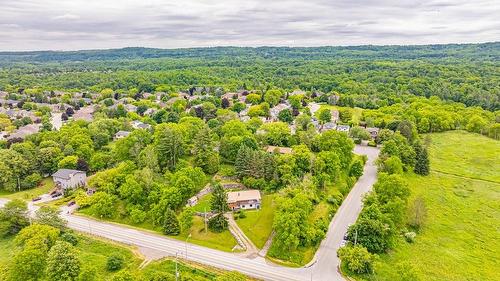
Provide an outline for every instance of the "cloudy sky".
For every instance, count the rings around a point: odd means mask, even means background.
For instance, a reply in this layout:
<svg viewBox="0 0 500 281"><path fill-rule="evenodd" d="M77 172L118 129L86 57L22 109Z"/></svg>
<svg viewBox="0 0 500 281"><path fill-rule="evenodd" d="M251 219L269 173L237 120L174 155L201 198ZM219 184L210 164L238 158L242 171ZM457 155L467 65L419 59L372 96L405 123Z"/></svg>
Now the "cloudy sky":
<svg viewBox="0 0 500 281"><path fill-rule="evenodd" d="M165 48L213 46L227 45L238 46L310 46L333 45L458 43L500 41L500 0L494 0L203 0L0 0L0 50L72 50L139 46Z"/></svg>

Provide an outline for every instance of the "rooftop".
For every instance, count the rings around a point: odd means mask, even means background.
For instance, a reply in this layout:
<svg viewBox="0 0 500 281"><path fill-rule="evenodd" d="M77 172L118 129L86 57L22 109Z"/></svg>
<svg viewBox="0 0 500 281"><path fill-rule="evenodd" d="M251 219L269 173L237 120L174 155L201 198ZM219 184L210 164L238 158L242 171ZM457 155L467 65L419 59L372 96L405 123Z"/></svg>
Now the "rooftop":
<svg viewBox="0 0 500 281"><path fill-rule="evenodd" d="M241 201L256 200L260 200L261 198L260 191L258 190L247 190L243 191L227 192L228 199L228 203L232 203Z"/></svg>

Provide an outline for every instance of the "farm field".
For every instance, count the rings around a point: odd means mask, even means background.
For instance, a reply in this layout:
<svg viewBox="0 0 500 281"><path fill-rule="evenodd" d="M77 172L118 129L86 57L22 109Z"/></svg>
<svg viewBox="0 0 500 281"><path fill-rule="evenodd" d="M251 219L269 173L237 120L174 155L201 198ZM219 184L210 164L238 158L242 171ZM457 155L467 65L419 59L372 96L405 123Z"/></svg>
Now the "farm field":
<svg viewBox="0 0 500 281"><path fill-rule="evenodd" d="M397 280L403 263L410 264L421 280L500 280L498 265L500 258L498 232L500 225L500 191L499 172L500 142L479 135L458 131L446 132L448 133L430 134L432 141L430 149L431 173L427 178L411 174L405 175L412 191L412 198L423 197L427 208L427 219L414 244L409 244L400 239L392 252L381 257L375 268L375 274L368 279L373 280Z"/></svg>

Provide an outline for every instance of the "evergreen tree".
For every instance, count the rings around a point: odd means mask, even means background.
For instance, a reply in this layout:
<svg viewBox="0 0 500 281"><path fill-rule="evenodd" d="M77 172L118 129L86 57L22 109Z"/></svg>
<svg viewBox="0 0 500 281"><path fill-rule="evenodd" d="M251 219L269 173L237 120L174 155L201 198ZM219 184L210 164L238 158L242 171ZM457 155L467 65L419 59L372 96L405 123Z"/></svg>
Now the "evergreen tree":
<svg viewBox="0 0 500 281"><path fill-rule="evenodd" d="M180 231L180 227L179 222L176 216L174 211L172 209L168 208L165 214L164 219L163 229L165 234L170 235L179 235Z"/></svg>
<svg viewBox="0 0 500 281"><path fill-rule="evenodd" d="M245 145L241 145L238 151L238 153L235 162L235 166L236 174L239 178L243 178L249 175L248 170L250 158L252 157L252 149Z"/></svg>
<svg viewBox="0 0 500 281"><path fill-rule="evenodd" d="M414 172L421 175L428 175L430 171L430 164L428 156L428 152L426 148L425 147L421 145L417 145L415 149L416 153L416 163L414 168Z"/></svg>
<svg viewBox="0 0 500 281"><path fill-rule="evenodd" d="M227 202L227 195L221 184L218 183L214 185L212 192L211 206L211 210L217 214L209 220L209 228L213 231L220 232L228 228L228 224L227 220L224 216L224 213L228 211L229 209Z"/></svg>
<svg viewBox="0 0 500 281"><path fill-rule="evenodd" d="M204 126L198 133L195 138L194 142L194 146L195 164L200 167L206 172L210 174L214 174L218 171L219 163L219 159L217 154L214 150L214 143L212 139L212 134L210 129L208 126Z"/></svg>
<svg viewBox="0 0 500 281"><path fill-rule="evenodd" d="M161 124L156 127L155 140L155 144L158 157L159 166L163 169L167 168L170 170L174 170L179 158L182 156L184 143L182 133L178 125L174 126L174 124Z"/></svg>

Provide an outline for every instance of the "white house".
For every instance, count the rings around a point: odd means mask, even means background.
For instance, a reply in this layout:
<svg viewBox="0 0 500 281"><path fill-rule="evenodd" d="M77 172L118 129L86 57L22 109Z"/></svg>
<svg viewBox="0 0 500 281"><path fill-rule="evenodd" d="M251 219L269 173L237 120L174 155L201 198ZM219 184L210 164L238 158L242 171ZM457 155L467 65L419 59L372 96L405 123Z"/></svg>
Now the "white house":
<svg viewBox="0 0 500 281"><path fill-rule="evenodd" d="M261 203L261 196L259 190L246 190L244 191L236 191L227 193L228 199L228 204L231 210L248 209L260 209Z"/></svg>
<svg viewBox="0 0 500 281"><path fill-rule="evenodd" d="M63 189L75 188L81 186L85 186L86 180L86 173L83 171L68 169L59 169L57 172L52 175L54 183L55 183L56 187L59 187Z"/></svg>

